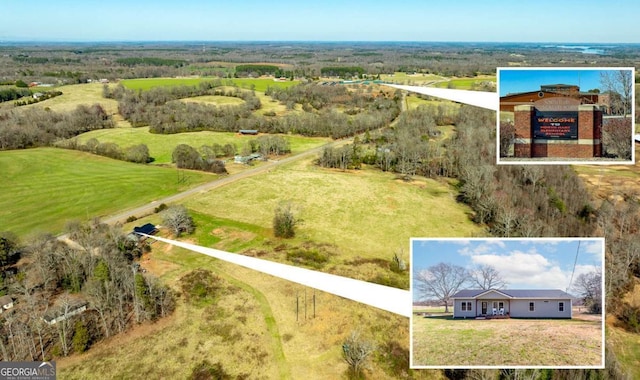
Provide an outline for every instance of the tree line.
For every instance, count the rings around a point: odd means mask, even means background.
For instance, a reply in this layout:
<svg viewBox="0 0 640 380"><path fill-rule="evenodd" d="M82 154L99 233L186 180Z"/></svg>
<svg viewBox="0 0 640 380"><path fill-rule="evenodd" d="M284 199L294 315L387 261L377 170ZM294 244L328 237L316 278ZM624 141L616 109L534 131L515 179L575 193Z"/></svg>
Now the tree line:
<svg viewBox="0 0 640 380"><path fill-rule="evenodd" d="M186 144L179 144L174 150L172 154L172 161L179 168L207 171L219 174L227 174L225 162L219 158L229 158L235 156L238 152L237 146L230 144L223 145L215 143L211 145L203 145L198 149ZM259 153L266 160L269 155L278 155L290 153L291 151L289 142L283 136L263 135L255 139L249 140L243 148L241 152L243 156L247 156L253 153Z"/></svg>
<svg viewBox="0 0 640 380"><path fill-rule="evenodd" d="M364 68L357 66L331 66L329 67L322 67L320 70L321 75L327 77L336 76L342 78L349 79L355 77L362 78L365 72Z"/></svg>
<svg viewBox="0 0 640 380"><path fill-rule="evenodd" d="M63 140L58 142L54 145L59 148L78 150L118 160L136 163L146 164L154 161L154 158L150 156L149 150L146 144L138 144L122 148L118 144L111 142L100 142L95 137L88 140L83 144L74 138L75 139Z"/></svg>
<svg viewBox="0 0 640 380"><path fill-rule="evenodd" d="M57 141L70 138L92 130L115 127L112 119L100 105L95 104L91 106L79 105L73 111L66 113L59 113L48 109L36 108L24 110L20 112L14 111L0 113L0 150L21 149L45 146L50 146Z"/></svg>
<svg viewBox="0 0 640 380"><path fill-rule="evenodd" d="M32 93L29 89L23 88L16 88L10 87L8 88L0 88L0 102L15 100L32 95Z"/></svg>
<svg viewBox="0 0 640 380"><path fill-rule="evenodd" d="M179 67L184 66L187 62L181 59L174 59L155 57L128 57L116 59L116 63L127 66L145 65L154 66L164 66Z"/></svg>
<svg viewBox="0 0 640 380"><path fill-rule="evenodd" d="M280 118L274 118L257 114L253 112L261 107L259 99L251 92L235 88L231 90L217 89L223 83L219 81L200 85L196 87L155 88L145 92L135 92L119 86L112 90L105 87L104 95L118 99L120 113L135 126L149 125L150 132L167 134L206 130L224 132L233 132L243 129L251 129L266 133L292 133L315 137L322 136L341 138L387 125L400 113L399 96L383 93L375 95L341 90L339 97L347 103L351 102L361 108L352 115L348 115L329 105L338 102L334 90L327 86L310 85L313 89L291 95L291 109L297 103L304 104L315 104L315 108L303 113L291 113ZM219 107L204 104L175 101L182 98L206 94L241 97L245 102L243 105ZM281 96L290 96L285 92L270 92L277 100ZM321 99L334 99L328 102Z"/></svg>
<svg viewBox="0 0 640 380"><path fill-rule="evenodd" d="M20 98L23 100L18 100L14 102L14 106L21 106L33 104L64 94L60 91L46 91L41 93L35 93L34 96L27 98L29 99Z"/></svg>
<svg viewBox="0 0 640 380"><path fill-rule="evenodd" d="M256 77L266 75L271 75L277 78L282 77L287 77L293 80L295 74L291 71L286 71L277 66L273 65L248 64L250 65L237 65L235 68L235 77Z"/></svg>
<svg viewBox="0 0 640 380"><path fill-rule="evenodd" d="M49 235L40 236L24 246L14 238L10 243L11 260L2 264L3 291L11 296L17 305L3 314L4 323L0 327L0 353L4 361L46 361L56 357L82 352L92 345L115 334L124 332L135 324L169 315L174 310L175 300L173 292L154 277L144 272L136 261L147 248L135 237L127 235L117 226L110 226L96 222L85 224L72 222L67 225L68 236L74 243L69 244ZM81 304L89 305L85 312L71 316L76 306ZM45 319L65 315L55 323L46 323ZM16 257L23 259L20 266L15 265Z"/></svg>

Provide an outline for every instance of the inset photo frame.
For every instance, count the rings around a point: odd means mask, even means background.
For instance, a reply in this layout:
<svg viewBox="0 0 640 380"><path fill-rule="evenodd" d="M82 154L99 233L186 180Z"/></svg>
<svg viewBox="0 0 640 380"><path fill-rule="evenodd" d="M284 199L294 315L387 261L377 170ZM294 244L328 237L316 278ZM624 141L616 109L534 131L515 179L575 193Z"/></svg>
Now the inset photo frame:
<svg viewBox="0 0 640 380"><path fill-rule="evenodd" d="M605 305L603 273L605 238L411 238L411 295L413 306L410 321L410 367L415 369L436 368L604 368L604 325Z"/></svg>
<svg viewBox="0 0 640 380"><path fill-rule="evenodd" d="M497 119L497 164L594 164L607 165L634 164L635 71L634 67L603 67L597 68L575 67L536 67L532 68L497 68L497 88L499 95L499 111Z"/></svg>

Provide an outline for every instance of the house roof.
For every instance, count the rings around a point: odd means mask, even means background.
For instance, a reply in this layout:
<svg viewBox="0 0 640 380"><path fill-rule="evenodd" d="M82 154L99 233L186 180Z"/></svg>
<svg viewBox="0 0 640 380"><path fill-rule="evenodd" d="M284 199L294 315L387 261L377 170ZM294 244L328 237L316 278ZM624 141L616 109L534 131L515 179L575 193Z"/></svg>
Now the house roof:
<svg viewBox="0 0 640 380"><path fill-rule="evenodd" d="M0 305L2 306L10 304L14 301L13 300L11 296L6 295L1 297L0 298Z"/></svg>
<svg viewBox="0 0 640 380"><path fill-rule="evenodd" d="M150 223L148 223L140 227L134 227L134 232L137 233L142 233L148 235L152 235L156 232L157 232L156 226Z"/></svg>
<svg viewBox="0 0 640 380"><path fill-rule="evenodd" d="M564 299L573 298L570 294L558 289L480 289L464 289L453 295L452 298L476 298L481 296L484 294L492 291L500 293L510 298L536 298L559 299Z"/></svg>

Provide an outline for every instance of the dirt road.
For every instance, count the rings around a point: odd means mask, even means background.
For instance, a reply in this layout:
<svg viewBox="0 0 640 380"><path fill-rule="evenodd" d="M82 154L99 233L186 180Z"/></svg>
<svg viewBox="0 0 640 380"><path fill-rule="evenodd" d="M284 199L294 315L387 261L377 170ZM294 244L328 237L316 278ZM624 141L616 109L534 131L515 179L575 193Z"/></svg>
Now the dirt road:
<svg viewBox="0 0 640 380"><path fill-rule="evenodd" d="M278 166L302 159L318 153L326 146L333 146L343 144L351 140L338 140L309 150L299 154L276 161L270 161L257 167L250 169L209 182L177 194L166 197L136 208L124 211L114 215L102 218L102 222L109 224L113 224L118 222L123 223L131 216L139 218L153 213L155 208L163 203L168 204L177 202L185 198L199 193L203 193L251 176L266 172Z"/></svg>

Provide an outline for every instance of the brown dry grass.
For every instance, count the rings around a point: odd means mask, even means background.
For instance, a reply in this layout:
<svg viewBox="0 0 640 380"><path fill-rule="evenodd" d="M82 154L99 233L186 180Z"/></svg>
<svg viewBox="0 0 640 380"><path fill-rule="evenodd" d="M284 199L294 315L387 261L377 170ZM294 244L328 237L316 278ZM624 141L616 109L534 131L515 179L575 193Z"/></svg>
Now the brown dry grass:
<svg viewBox="0 0 640 380"><path fill-rule="evenodd" d="M597 321L567 320L534 320L512 319L490 320L454 320L450 318L424 318L414 317L412 321L413 330L412 335L413 348L412 355L412 366L547 366L551 367L566 366L603 366L602 345L602 323Z"/></svg>
<svg viewBox="0 0 640 380"><path fill-rule="evenodd" d="M640 163L637 159L634 165L580 165L574 167L580 177L585 183L593 195L600 199L622 200L628 194L637 194L639 190L638 185L640 181ZM635 143L635 147L637 156L639 144Z"/></svg>

